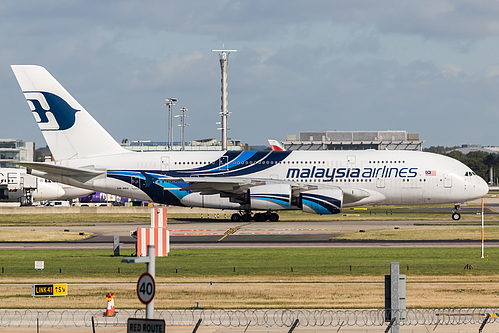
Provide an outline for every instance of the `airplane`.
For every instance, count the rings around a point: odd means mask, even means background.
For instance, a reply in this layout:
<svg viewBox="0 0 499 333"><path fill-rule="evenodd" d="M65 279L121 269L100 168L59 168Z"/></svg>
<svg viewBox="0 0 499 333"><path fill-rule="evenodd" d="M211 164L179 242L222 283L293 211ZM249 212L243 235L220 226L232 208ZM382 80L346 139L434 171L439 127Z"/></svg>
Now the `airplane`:
<svg viewBox="0 0 499 333"><path fill-rule="evenodd" d="M32 205L34 201L67 200L78 198L93 193L93 191L53 182L30 174L27 174L25 170L13 168L0 168L0 202L18 202L23 206Z"/></svg>
<svg viewBox="0 0 499 333"><path fill-rule="evenodd" d="M409 205L459 203L483 197L488 191L488 184L464 164L447 156L417 151L344 150L340 151L185 151L135 152L125 150L112 137L64 88L44 67L31 65L13 65L12 69L31 110L54 157L54 162L20 162L19 164L32 169L32 173L48 179L95 191L168 205L212 208L236 211L231 216L231 221L278 221L280 210L297 210L319 214L339 214L344 207L372 205L405 204ZM459 205L455 205L452 216L455 221L460 218Z"/></svg>

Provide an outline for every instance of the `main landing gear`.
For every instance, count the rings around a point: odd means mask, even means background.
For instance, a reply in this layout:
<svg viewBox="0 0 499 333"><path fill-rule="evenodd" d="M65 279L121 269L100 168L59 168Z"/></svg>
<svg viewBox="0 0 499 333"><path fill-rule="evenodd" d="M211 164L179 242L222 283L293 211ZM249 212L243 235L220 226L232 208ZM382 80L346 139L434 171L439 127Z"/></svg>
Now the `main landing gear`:
<svg viewBox="0 0 499 333"><path fill-rule="evenodd" d="M452 211L452 219L456 221L459 220L460 220L461 214L460 215L459 211L461 207L459 204L455 204L454 209Z"/></svg>
<svg viewBox="0 0 499 333"><path fill-rule="evenodd" d="M250 211L244 211L246 212L241 212L232 214L231 217L231 221L236 222L242 221L247 222L253 220L258 222L262 222L267 221L275 222L279 220L279 215L276 213L269 212L263 213L256 213L252 216Z"/></svg>

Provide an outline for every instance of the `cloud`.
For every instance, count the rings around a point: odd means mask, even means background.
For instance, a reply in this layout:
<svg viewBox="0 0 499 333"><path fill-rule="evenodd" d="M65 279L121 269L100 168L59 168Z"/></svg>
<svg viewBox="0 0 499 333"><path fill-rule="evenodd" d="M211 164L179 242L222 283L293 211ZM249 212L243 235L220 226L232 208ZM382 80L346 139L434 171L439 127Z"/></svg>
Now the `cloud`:
<svg viewBox="0 0 499 333"><path fill-rule="evenodd" d="M0 127L5 136L36 140L43 143L8 66L12 64L30 63L43 65L117 138L160 140L166 138L166 110L164 98L179 97L178 107L189 107L189 127L185 132L189 139L220 136L216 130L220 107L220 72L217 54L210 52L225 42L226 47L239 49L230 58L228 83L231 136L247 142L265 144L268 137L284 139L285 135L303 130L361 130L400 129L421 134L421 138L435 144L457 144L463 141L490 143L497 118L497 81L499 61L493 56L499 30L496 22L499 4L487 1L442 0L406 1L328 1L324 0L275 2L270 1L199 1L167 2L156 0L141 3L134 1L105 1L101 2L48 0L43 2L4 1L0 5L0 29L10 32L0 35L0 106L7 120Z"/></svg>

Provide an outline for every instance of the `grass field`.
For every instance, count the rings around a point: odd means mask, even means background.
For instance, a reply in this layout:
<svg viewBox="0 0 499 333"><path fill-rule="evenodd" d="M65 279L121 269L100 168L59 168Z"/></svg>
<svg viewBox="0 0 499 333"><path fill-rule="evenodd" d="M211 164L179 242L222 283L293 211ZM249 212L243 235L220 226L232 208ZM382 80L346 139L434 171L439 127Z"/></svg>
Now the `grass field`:
<svg viewBox="0 0 499 333"><path fill-rule="evenodd" d="M92 235L89 233L84 233L68 231L50 230L24 229L20 229L11 228L7 229L0 229L0 242L19 242L42 241L50 242L57 241L70 241L81 240Z"/></svg>
<svg viewBox="0 0 499 333"><path fill-rule="evenodd" d="M133 224L146 223L150 223L150 214L146 213L131 214L111 213L103 213L99 214L95 213L85 213L73 214L59 213L57 214L0 214L0 226L56 226L79 225L89 225L100 222L117 223L129 223Z"/></svg>
<svg viewBox="0 0 499 333"><path fill-rule="evenodd" d="M332 240L354 240L358 241L377 240L393 240L406 240L410 241L421 240L427 241L462 240L473 240L478 242L481 241L481 229L478 225L473 227L465 226L435 227L415 228L393 229L385 229L367 230L362 232L346 233L336 237L332 238ZM499 240L499 227L489 226L485 228L485 240Z"/></svg>
<svg viewBox="0 0 499 333"><path fill-rule="evenodd" d="M331 281L337 277L360 278L369 282L386 274L391 261L400 261L401 271L413 277L425 277L428 281L443 276L460 280L464 278L475 281L491 281L491 276L495 276L499 270L499 249L494 248L488 249L489 260L480 258L480 249L343 249L333 248L329 249L226 249L174 250L168 258L157 258L156 270L158 281L170 282L180 280L186 281L205 282L215 279L220 282L243 281L249 282L256 281L274 282L279 281L294 281L298 278L302 281L316 282ZM0 274L0 282L18 281L27 283L36 280L55 280L78 281L103 279L107 282L135 281L136 277L145 269L145 265L121 263L121 258L132 255L132 250L122 251L122 257L113 257L111 250L4 250L0 259L0 266L4 272ZM45 260L45 268L44 272L35 272L34 267L35 260ZM466 264L473 264L474 270L464 270Z"/></svg>
<svg viewBox="0 0 499 333"><path fill-rule="evenodd" d="M202 308L361 308L384 307L384 275L389 273L390 262L400 262L401 273L407 276L407 307L499 307L499 258L499 249L488 248L487 259L480 259L480 247L472 249L392 249L386 248L364 249L268 249L172 250L168 258L157 258L156 271L157 291L156 308L191 308L199 301ZM3 308L105 308L106 302L104 296L109 292L115 293L118 308L144 308L136 298L135 283L146 266L142 264L125 264L120 261L125 257L132 256L132 250L122 251L122 257L113 257L111 246L109 250L2 250L0 258L0 295ZM423 224L440 226L437 233L434 228L382 230L352 233L342 237L346 239L399 239L476 239L479 246L480 228L470 226L480 224L480 215L464 213L461 221L437 222L449 218L451 206L442 211L436 206L424 211L415 208L383 207L364 210L345 210L345 214L358 214L360 217L334 216L321 216L296 212L281 212L282 221L333 220L423 220ZM22 231L22 237L39 240L46 237L58 238L61 234L47 235L35 226L50 225L67 226L88 225L98 222L141 224L149 224L150 214L0 214L0 226L30 226ZM69 297L31 298L32 283L69 283ZM499 239L499 228L493 215L486 216L486 239ZM169 214L169 222L181 222L199 221L199 214ZM45 261L45 269L41 272L35 272L34 263L37 259ZM221 221L213 216L208 220L205 216L202 222ZM3 236L5 229L0 231L0 241ZM83 237L67 233L69 237Z"/></svg>
<svg viewBox="0 0 499 333"><path fill-rule="evenodd" d="M271 249L173 250L168 258L157 258L156 269L156 283L171 283L166 285L159 285L156 308L189 308L199 300L205 308L230 307L236 308L287 307L294 308L349 307L366 308L383 306L384 275L389 273L390 261L400 261L401 273L407 276L407 303L409 307L433 307L499 306L497 286L499 282L499 249L490 248L488 252L489 259L480 259L480 249ZM2 251L0 262L0 295L4 307L105 307L104 295L108 292L114 292L122 307L140 307L136 297L134 284L145 269L145 265L120 263L123 257L131 255L130 251L123 251L122 257L111 257L111 250L28 250ZM29 283L69 283L69 297L53 299L31 299ZM45 269L41 272L35 272L34 260L45 260ZM105 284L127 282L131 284L107 286ZM467 264L473 265L473 270L465 269ZM13 286L8 283L25 284ZM95 286L89 283L104 284Z"/></svg>

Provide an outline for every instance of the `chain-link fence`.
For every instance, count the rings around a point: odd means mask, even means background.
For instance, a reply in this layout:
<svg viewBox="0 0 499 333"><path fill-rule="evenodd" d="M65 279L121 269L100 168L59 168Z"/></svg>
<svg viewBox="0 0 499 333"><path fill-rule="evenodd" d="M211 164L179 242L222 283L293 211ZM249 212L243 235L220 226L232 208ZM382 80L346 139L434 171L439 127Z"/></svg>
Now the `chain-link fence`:
<svg viewBox="0 0 499 333"><path fill-rule="evenodd" d="M360 309L348 310L326 309L257 309L235 310L190 310L155 310L155 319L164 319L167 326L194 326L200 318L204 326L239 327L290 327L296 319L299 319L299 325L303 327L333 327L354 326L359 327L386 326L384 309ZM95 326L105 327L126 325L127 318L145 318L145 310L121 309L112 317L106 317L103 310L80 309L68 310L49 310L5 309L0 311L0 327L91 327L93 319ZM489 313L488 324L498 323L499 309L495 308L474 308L472 309L406 309L400 316L406 319L400 323L403 326L430 325L450 325L481 324Z"/></svg>

